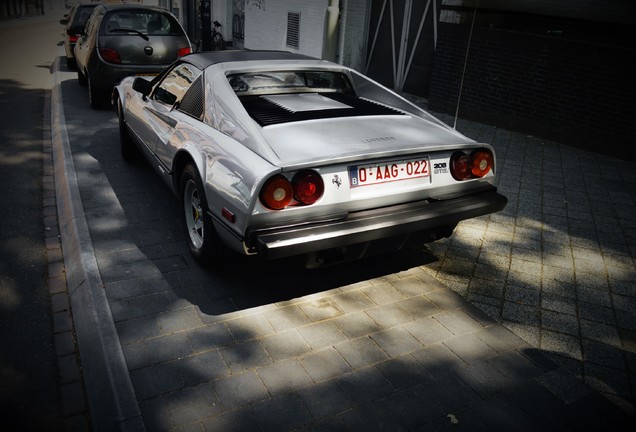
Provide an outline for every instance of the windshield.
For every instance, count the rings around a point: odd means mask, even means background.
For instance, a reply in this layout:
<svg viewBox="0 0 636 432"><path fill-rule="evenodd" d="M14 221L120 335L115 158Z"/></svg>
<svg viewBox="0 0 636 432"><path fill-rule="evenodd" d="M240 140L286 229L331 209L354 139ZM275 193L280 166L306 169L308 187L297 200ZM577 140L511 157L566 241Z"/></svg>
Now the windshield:
<svg viewBox="0 0 636 432"><path fill-rule="evenodd" d="M177 22L169 15L159 11L143 10L126 10L124 11L116 11L110 14L105 18L105 22L102 26L102 32L105 34L120 35L124 34L128 31L135 34L158 35L182 35L181 29Z"/></svg>

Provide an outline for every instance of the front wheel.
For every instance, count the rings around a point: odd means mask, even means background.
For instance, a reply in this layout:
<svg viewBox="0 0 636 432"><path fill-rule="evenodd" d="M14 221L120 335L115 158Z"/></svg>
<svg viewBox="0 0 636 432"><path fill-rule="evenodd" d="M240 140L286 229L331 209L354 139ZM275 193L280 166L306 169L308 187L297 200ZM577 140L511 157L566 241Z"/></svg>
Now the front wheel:
<svg viewBox="0 0 636 432"><path fill-rule="evenodd" d="M188 164L184 169L181 176L181 198L183 207L184 221L186 232L186 236L191 253L198 261L208 263L221 258L223 254L223 247L220 239L214 228L212 219L208 212L208 207L201 178L196 167L192 164Z"/></svg>

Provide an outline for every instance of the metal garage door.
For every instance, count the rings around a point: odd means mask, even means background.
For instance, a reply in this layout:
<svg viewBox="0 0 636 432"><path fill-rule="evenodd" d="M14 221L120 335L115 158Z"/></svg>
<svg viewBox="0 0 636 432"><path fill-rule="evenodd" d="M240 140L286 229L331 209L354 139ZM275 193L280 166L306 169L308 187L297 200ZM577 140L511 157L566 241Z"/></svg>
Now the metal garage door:
<svg viewBox="0 0 636 432"><path fill-rule="evenodd" d="M439 15L441 0L373 0L370 18L366 68L365 72L374 79L391 88L427 98L430 80L432 61L437 35L437 22Z"/></svg>

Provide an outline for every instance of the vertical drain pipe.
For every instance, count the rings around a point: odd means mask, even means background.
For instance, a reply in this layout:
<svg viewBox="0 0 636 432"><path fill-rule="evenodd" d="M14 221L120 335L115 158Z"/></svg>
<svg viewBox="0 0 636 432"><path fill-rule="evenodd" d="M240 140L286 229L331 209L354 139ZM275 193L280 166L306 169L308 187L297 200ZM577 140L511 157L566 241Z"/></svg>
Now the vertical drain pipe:
<svg viewBox="0 0 636 432"><path fill-rule="evenodd" d="M338 39L339 8L339 0L329 0L329 6L327 7L325 27L325 39L323 51L323 59L334 62L336 62L336 58Z"/></svg>

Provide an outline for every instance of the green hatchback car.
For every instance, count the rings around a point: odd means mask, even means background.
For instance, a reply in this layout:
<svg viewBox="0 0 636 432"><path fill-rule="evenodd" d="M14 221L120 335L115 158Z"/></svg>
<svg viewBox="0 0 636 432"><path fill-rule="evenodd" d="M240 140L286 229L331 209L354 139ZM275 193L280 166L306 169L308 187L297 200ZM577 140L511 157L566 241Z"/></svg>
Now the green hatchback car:
<svg viewBox="0 0 636 432"><path fill-rule="evenodd" d="M88 86L89 101L92 108L102 108L110 99L113 87L125 77L135 75L156 75L177 59L192 52L192 45L179 21L168 11L159 7L136 4L103 4L95 8L76 43L74 50L79 84Z"/></svg>

